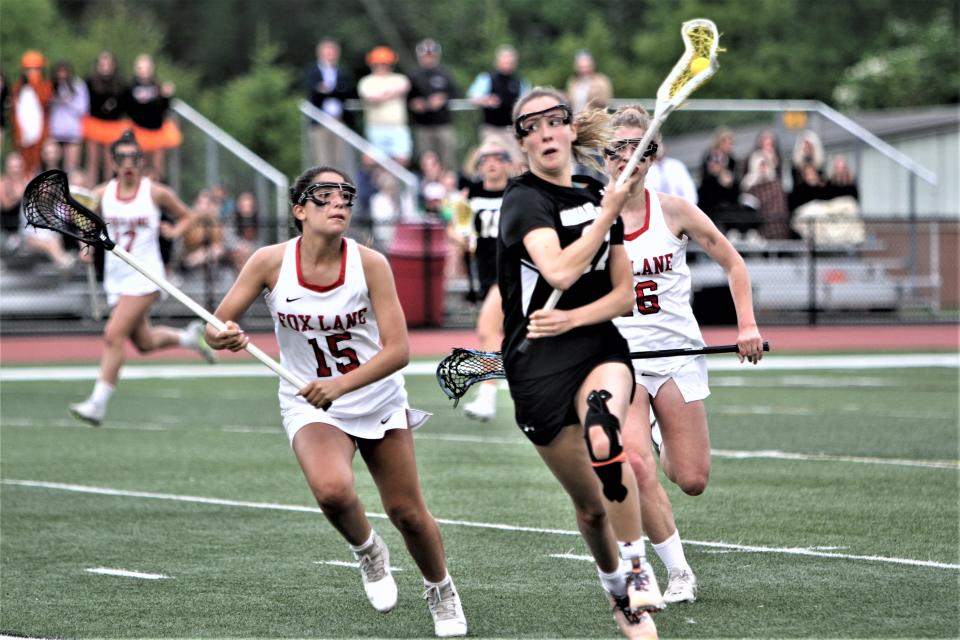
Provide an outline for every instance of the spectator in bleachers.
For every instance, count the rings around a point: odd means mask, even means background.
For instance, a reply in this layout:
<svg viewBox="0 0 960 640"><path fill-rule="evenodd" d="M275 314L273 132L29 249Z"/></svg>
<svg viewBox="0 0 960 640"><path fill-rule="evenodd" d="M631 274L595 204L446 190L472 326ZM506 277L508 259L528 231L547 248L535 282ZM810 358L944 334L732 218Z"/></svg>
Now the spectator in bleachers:
<svg viewBox="0 0 960 640"><path fill-rule="evenodd" d="M226 237L226 243L230 261L235 270L239 272L247 260L260 245L259 238L259 227L260 223L257 200L253 192L242 192L237 197L233 215L233 224L227 228Z"/></svg>
<svg viewBox="0 0 960 640"><path fill-rule="evenodd" d="M21 57L21 74L12 91L12 110L11 114L13 146L23 159L25 173L33 176L40 164L40 150L43 140L48 136L49 118L48 110L53 90L52 84L46 77L46 58L37 50L28 50Z"/></svg>
<svg viewBox="0 0 960 640"><path fill-rule="evenodd" d="M134 62L134 76L125 96L124 107L134 126L134 133L145 155L144 173L162 181L165 174L164 158L166 149L178 147L181 143L182 137L178 127L169 116L169 107L175 91L175 85L170 81L160 82L156 77L154 60L147 54L139 54Z"/></svg>
<svg viewBox="0 0 960 640"><path fill-rule="evenodd" d="M50 170L64 170L64 161L63 150L56 140L49 136L41 145L40 158L40 165L38 173Z"/></svg>
<svg viewBox="0 0 960 640"><path fill-rule="evenodd" d="M704 155L701 167L701 182L698 193L699 199L699 207L714 220L740 208L738 202L740 193L737 181L737 168L734 156L734 138L732 130L726 127L720 127L715 131L710 149Z"/></svg>
<svg viewBox="0 0 960 640"><path fill-rule="evenodd" d="M813 163L801 164L801 173L796 179L792 190L788 197L788 205L791 213L799 207L813 200L825 200L831 198L825 182Z"/></svg>
<svg viewBox="0 0 960 640"><path fill-rule="evenodd" d="M89 114L82 119L83 136L86 141L88 184L98 184L101 179L101 166L108 175L111 164L109 146L122 135L130 124L125 120L124 101L127 86L120 74L115 56L110 51L102 50L97 56L92 73L86 80L89 97Z"/></svg>
<svg viewBox="0 0 960 640"><path fill-rule="evenodd" d="M415 153L422 155L427 150L435 152L445 167L453 167L456 163L457 139L449 104L450 99L455 98L456 86L448 70L440 63L441 45L432 39L425 39L417 44L416 51L419 67L410 77L411 88L408 97L408 104L412 117Z"/></svg>
<svg viewBox="0 0 960 640"><path fill-rule="evenodd" d="M30 177L26 171L22 156L17 151L10 151L4 161L4 169L0 178L0 228L5 234L6 249L14 250L19 244L20 214L20 207L23 193Z"/></svg>
<svg viewBox="0 0 960 640"><path fill-rule="evenodd" d="M513 134L512 119L513 105L520 96L529 90L529 83L517 72L518 56L516 49L509 45L502 45L497 48L494 58L494 69L477 74L466 95L475 104L483 108L483 123L480 127L478 139L483 140L492 135L501 139L511 150L511 155L517 158L520 154Z"/></svg>
<svg viewBox="0 0 960 640"><path fill-rule="evenodd" d="M596 108L607 108L613 96L613 90L611 80L606 75L597 71L595 61L589 49L580 49L574 55L574 74L568 80L566 86L566 93L570 100L572 108L575 114L589 107Z"/></svg>
<svg viewBox="0 0 960 640"><path fill-rule="evenodd" d="M441 163L438 154L433 151L426 151L420 155L417 172L420 185L420 192L418 195L418 204L422 206L426 202L425 193L425 188L428 184L440 182L446 168Z"/></svg>
<svg viewBox="0 0 960 640"><path fill-rule="evenodd" d="M393 176L386 172L380 172L376 179L377 190L372 196L370 202L370 214L373 226L373 235L378 247L385 249L389 246L394 234L394 225L400 222L416 220L418 218L411 198L404 197L399 181Z"/></svg>
<svg viewBox="0 0 960 640"><path fill-rule="evenodd" d="M50 137L62 147L63 163L62 169L73 177L80 168L83 133L82 119L89 112L90 100L86 83L74 75L72 66L67 61L58 61L53 68L53 91L50 109Z"/></svg>
<svg viewBox="0 0 960 640"><path fill-rule="evenodd" d="M842 155L837 155L832 159L828 173L828 180L827 185L831 197L850 196L859 202L859 193L855 178L846 157Z"/></svg>
<svg viewBox="0 0 960 640"><path fill-rule="evenodd" d="M181 238L182 242L179 263L181 268L187 272L206 264L213 265L218 263L225 253L223 227L220 221L219 207L212 197L208 189L203 189L198 194L192 206L193 215Z"/></svg>
<svg viewBox="0 0 960 640"><path fill-rule="evenodd" d="M806 166L812 166L822 179L824 178L824 167L825 157L822 143L818 135L813 130L803 130L796 139L791 157L792 165L792 175L795 186L798 182L803 182L803 174Z"/></svg>
<svg viewBox="0 0 960 640"><path fill-rule="evenodd" d="M661 142L653 161L648 170L645 181L647 188L663 193L682 197L697 205L699 199L697 187L686 165L681 161L666 155L665 145Z"/></svg>
<svg viewBox="0 0 960 640"><path fill-rule="evenodd" d="M789 225L789 212L787 208L787 199L775 168L774 161L764 149L757 149L748 157L748 169L740 185L744 200L760 214L761 224L760 233L764 238L772 240L785 240L791 237Z"/></svg>
<svg viewBox="0 0 960 640"><path fill-rule="evenodd" d="M346 100L357 97L356 84L353 76L349 70L340 66L340 45L335 41L325 37L316 45L316 61L307 66L304 75L305 88L307 100L313 105L331 117L348 126L353 127L352 115L345 110L344 104ZM347 166L347 146L343 139L322 126L311 122L309 133L313 154L313 164L326 164L334 166Z"/></svg>
<svg viewBox="0 0 960 640"><path fill-rule="evenodd" d="M3 148L4 137L7 124L7 115L9 96L9 89L6 77L4 73L0 72L0 149Z"/></svg>
<svg viewBox="0 0 960 640"><path fill-rule="evenodd" d="M765 129L758 134L753 151L760 151L767 158L768 162L775 170L778 179L782 179L783 175L783 160L778 138L775 131L771 129Z"/></svg>
<svg viewBox="0 0 960 640"><path fill-rule="evenodd" d="M377 46L367 54L366 61L372 73L360 79L358 86L358 92L364 104L365 126L365 136L373 144L385 152L395 161L405 166L409 164L412 152L412 141L407 119L406 97L410 89L410 80L404 75L393 71L398 59L393 50L385 46Z"/></svg>

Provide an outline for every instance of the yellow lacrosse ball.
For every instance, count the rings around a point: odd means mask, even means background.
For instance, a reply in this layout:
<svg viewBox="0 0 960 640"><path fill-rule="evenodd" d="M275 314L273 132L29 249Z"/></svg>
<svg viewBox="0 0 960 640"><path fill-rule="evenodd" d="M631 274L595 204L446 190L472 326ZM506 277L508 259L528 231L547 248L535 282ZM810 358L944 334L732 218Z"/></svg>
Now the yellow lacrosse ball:
<svg viewBox="0 0 960 640"><path fill-rule="evenodd" d="M700 73L709 67L710 63L709 59L705 57L697 57L692 60L690 64L690 69L693 74L698 74Z"/></svg>

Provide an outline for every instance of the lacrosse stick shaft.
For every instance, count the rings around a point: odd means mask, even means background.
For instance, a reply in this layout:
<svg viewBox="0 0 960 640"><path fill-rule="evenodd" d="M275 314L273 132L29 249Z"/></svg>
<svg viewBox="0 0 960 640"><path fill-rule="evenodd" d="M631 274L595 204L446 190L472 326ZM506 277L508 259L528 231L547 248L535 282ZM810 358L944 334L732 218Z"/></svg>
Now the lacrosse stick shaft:
<svg viewBox="0 0 960 640"><path fill-rule="evenodd" d="M118 246L109 249L121 259L160 287L167 293L178 300L199 317L222 332L227 328L224 322L216 317L169 282L144 268L138 262L130 253ZM307 383L289 371L253 344L249 343L243 348L250 354L272 370L279 376L299 389L303 388Z"/></svg>
<svg viewBox="0 0 960 640"><path fill-rule="evenodd" d="M96 321L102 320L102 309L97 286L95 265L90 261L85 266L88 294L90 301L90 308L91 318Z"/></svg>
<svg viewBox="0 0 960 640"><path fill-rule="evenodd" d="M705 355L727 353L737 353L739 350L738 345L734 344L710 346L699 348L687 348L632 352L628 355L632 359L641 359L667 357ZM762 348L766 353L770 350L769 343L764 340Z"/></svg>

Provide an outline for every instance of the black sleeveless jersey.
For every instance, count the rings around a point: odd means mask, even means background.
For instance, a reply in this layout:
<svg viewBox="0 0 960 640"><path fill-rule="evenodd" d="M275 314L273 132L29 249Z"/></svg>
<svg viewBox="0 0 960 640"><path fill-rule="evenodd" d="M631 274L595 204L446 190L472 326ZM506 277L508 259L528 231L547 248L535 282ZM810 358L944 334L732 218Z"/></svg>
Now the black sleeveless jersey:
<svg viewBox="0 0 960 640"><path fill-rule="evenodd" d="M487 290L497 282L497 241L500 213L504 191L490 191L484 188L482 183L471 183L468 188L467 198L473 212L473 227L477 242L475 255L482 292L485 296Z"/></svg>
<svg viewBox="0 0 960 640"><path fill-rule="evenodd" d="M523 244L523 238L532 230L545 227L556 229L561 248L576 241L599 214L602 184L586 176L574 176L574 187L560 187L527 172L509 182L502 203L498 242L498 282L503 301L504 323L503 355L508 378L519 379L537 378L569 368L599 353L627 351L626 344L611 321L577 328L558 336L533 340L526 354L519 353L518 348L526 336L529 315L543 306L553 289L540 274ZM609 270L610 245L623 245L623 222L618 218L586 270L560 298L557 309L571 309L586 305L609 293L612 288Z"/></svg>

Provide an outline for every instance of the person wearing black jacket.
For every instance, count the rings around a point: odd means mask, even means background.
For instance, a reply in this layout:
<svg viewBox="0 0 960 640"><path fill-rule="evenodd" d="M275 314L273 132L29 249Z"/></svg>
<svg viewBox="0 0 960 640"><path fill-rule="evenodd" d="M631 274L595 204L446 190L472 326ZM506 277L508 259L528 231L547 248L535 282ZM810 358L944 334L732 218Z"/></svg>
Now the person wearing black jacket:
<svg viewBox="0 0 960 640"><path fill-rule="evenodd" d="M410 77L411 89L408 95L408 105L411 116L415 150L418 155L430 149L437 154L444 169L456 168L457 137L449 106L450 99L455 97L456 89L453 79L447 69L440 63L441 45L432 39L425 39L417 44L416 51L419 67Z"/></svg>
<svg viewBox="0 0 960 640"><path fill-rule="evenodd" d="M356 81L350 71L339 65L340 57L340 46L336 41L324 37L316 47L317 60L306 67L304 75L304 83L307 100L313 105L335 119L352 128L353 123L350 113L345 110L345 100L357 98ZM313 152L314 164L330 164L336 166L347 166L347 146L343 139L320 124L311 122L310 133L311 147Z"/></svg>

